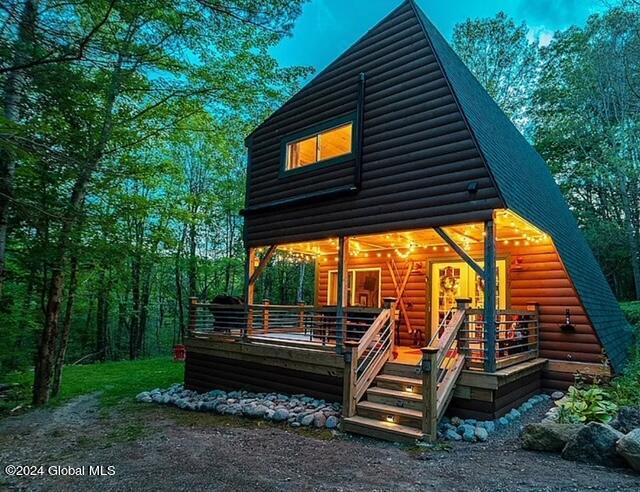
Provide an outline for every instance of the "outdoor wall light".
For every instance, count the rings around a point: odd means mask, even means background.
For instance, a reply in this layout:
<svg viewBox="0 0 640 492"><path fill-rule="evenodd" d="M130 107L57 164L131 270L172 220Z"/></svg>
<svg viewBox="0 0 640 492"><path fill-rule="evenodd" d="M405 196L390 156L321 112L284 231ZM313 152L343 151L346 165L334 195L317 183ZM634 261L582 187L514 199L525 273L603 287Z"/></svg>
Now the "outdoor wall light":
<svg viewBox="0 0 640 492"><path fill-rule="evenodd" d="M576 331L575 327L571 322L571 314L570 309L567 308L565 314L565 323L560 326L561 331L564 332L569 333L573 333Z"/></svg>
<svg viewBox="0 0 640 492"><path fill-rule="evenodd" d="M408 385L405 387L405 391L408 392L413 393L414 391L414 386L410 385Z"/></svg>
<svg viewBox="0 0 640 492"><path fill-rule="evenodd" d="M386 421L390 423L394 423L395 421L395 417L392 415L387 415L386 417Z"/></svg>

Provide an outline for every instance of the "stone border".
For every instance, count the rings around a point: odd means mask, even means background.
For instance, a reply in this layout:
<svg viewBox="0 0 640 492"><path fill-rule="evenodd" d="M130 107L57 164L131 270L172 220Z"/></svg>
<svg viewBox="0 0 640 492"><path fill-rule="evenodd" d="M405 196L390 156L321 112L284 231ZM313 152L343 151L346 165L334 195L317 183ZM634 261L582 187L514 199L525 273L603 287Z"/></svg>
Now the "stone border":
<svg viewBox="0 0 640 492"><path fill-rule="evenodd" d="M184 389L183 384L175 384L164 390L157 388L151 391L142 392L136 396L136 400L140 402L172 405L185 410L208 412L212 412L223 415L242 416L278 423L286 423L292 427L311 427L333 429L337 429L340 423L341 407L340 403L331 403L310 397L303 394L287 395L279 393L255 393L244 391L237 391L227 392L220 390L214 390L204 393Z"/></svg>
<svg viewBox="0 0 640 492"><path fill-rule="evenodd" d="M549 395L542 393L530 398L518 407L512 409L506 414L498 419L492 420L479 421L475 419L464 419L457 417L443 418L439 426L438 433L439 438L450 441L483 442L488 440L490 434L501 428L507 427L517 422L522 415L530 411L536 406L551 399Z"/></svg>

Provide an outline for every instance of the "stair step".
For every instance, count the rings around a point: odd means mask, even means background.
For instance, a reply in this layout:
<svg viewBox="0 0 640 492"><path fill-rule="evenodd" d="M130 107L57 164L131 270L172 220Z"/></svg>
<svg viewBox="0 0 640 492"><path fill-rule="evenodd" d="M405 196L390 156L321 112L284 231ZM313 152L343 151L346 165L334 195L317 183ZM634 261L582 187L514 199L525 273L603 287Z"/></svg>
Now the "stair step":
<svg viewBox="0 0 640 492"><path fill-rule="evenodd" d="M370 401L360 401L357 406L357 415L386 422L388 416L393 416L396 424L422 429L422 412L418 410L377 403Z"/></svg>
<svg viewBox="0 0 640 492"><path fill-rule="evenodd" d="M403 377L414 378L418 376L418 366L411 364L405 364L398 362L390 361L385 364L382 371L383 374L394 375Z"/></svg>
<svg viewBox="0 0 640 492"><path fill-rule="evenodd" d="M377 386L384 388L407 392L407 387L413 387L413 393L420 393L422 390L422 379L399 376L390 374L379 374L375 380Z"/></svg>
<svg viewBox="0 0 640 492"><path fill-rule="evenodd" d="M370 387L367 391L367 399L372 402L382 404L404 408L408 408L416 410L422 410L422 394L411 393L378 387Z"/></svg>
<svg viewBox="0 0 640 492"><path fill-rule="evenodd" d="M342 424L343 431L359 434L379 439L382 439L394 442L411 442L417 439L423 439L423 432L415 428L393 423L368 418L359 416L352 417L344 418Z"/></svg>

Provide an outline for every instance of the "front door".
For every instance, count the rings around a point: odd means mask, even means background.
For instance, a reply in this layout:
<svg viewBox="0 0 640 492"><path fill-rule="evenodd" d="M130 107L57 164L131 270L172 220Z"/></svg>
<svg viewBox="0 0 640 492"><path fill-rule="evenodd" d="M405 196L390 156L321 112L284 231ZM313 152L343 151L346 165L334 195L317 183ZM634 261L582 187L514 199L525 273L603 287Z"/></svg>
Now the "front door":
<svg viewBox="0 0 640 492"><path fill-rule="evenodd" d="M472 268L465 261L433 262L431 268L431 331L432 335L451 308L455 307L457 298L470 298L472 308L482 308L484 303L484 283ZM497 267L496 282L496 309L506 309L506 260L499 260L495 263ZM482 267L484 262L477 262Z"/></svg>

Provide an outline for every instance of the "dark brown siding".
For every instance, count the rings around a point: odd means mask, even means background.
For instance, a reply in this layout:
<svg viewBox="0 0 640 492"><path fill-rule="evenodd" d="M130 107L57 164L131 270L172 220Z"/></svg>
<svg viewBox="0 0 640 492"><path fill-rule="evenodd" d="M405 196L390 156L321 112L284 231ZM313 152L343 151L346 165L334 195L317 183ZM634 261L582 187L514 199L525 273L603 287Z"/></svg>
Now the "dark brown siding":
<svg viewBox="0 0 640 492"><path fill-rule="evenodd" d="M329 401L342 401L342 379L337 377L318 374L229 358L224 358L188 350L185 368L185 388L203 392L214 389L233 390L242 389L261 392L280 392L288 394L304 394Z"/></svg>
<svg viewBox="0 0 640 492"><path fill-rule="evenodd" d="M379 24L257 129L249 140L249 172L248 209L275 201L354 184L354 160L291 176L280 177L280 148L283 136L356 111L359 74L366 73L362 157L362 187L358 193L307 204L290 205L269 211L249 213L246 219L246 239L251 246L349 234L397 230L477 220L488 217L491 209L501 207L501 201L412 8L407 2ZM470 182L477 182L478 190L474 195L466 190Z"/></svg>

